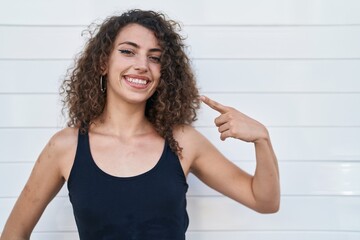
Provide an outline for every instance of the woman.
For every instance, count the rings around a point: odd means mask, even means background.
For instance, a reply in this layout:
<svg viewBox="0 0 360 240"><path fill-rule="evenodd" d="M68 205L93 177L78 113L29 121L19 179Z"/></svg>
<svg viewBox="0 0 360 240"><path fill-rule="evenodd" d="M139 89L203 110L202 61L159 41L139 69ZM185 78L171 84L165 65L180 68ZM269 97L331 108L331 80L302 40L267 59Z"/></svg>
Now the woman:
<svg viewBox="0 0 360 240"><path fill-rule="evenodd" d="M188 223L185 194L187 190L186 176L191 172L212 188L258 212L269 213L277 211L279 206L279 176L276 158L271 146L268 132L264 126L233 108L222 105L204 96L199 97L195 82L181 38L176 32L177 24L161 14L152 11L132 10L121 15L108 18L88 42L75 67L63 84L64 103L69 112L69 127L58 132L50 140L38 158L30 177L16 204L5 226L1 239L29 239L33 229L47 205L66 182L79 233L81 239L173 239L184 239ZM200 101L219 112L219 117L214 119L222 141L230 137L255 144L257 165L254 176L249 175L229 161L205 138L190 125L195 120Z"/></svg>

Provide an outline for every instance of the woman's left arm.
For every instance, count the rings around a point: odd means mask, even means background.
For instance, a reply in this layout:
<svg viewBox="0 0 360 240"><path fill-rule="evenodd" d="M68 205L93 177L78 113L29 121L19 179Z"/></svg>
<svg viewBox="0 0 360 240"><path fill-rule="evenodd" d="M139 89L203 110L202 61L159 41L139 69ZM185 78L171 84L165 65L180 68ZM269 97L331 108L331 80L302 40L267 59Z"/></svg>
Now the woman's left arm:
<svg viewBox="0 0 360 240"><path fill-rule="evenodd" d="M277 160L271 144L269 134L265 126L235 109L234 108L225 106L204 96L200 99L207 105L221 114L214 120L220 134L221 141L230 137L245 141L254 143L256 156L256 169L253 176L246 173L233 164L220 153L216 149L213 145L204 139L199 138L202 143L197 157L193 164L192 169L193 173L210 186L236 200L261 213L272 213L278 211L280 202L280 194L279 173Z"/></svg>

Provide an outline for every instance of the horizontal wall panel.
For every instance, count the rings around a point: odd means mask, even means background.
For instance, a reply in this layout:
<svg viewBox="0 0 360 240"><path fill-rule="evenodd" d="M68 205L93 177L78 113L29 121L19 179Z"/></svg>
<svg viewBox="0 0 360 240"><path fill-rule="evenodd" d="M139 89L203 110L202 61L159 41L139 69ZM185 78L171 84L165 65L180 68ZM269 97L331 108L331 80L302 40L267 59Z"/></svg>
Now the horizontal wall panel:
<svg viewBox="0 0 360 240"><path fill-rule="evenodd" d="M360 232L338 232L330 231L332 232L300 231L280 231L282 232L274 231L213 231L209 232L201 231L188 231L186 235L186 240L217 240L221 239L232 240L246 239L257 240L277 240L281 239L302 240L317 240L321 239L334 240L344 239L349 240L358 240L360 237ZM51 233L40 233L34 232L31 236L33 240L65 240L79 240L78 234L77 232Z"/></svg>
<svg viewBox="0 0 360 240"><path fill-rule="evenodd" d="M232 230L236 229L241 230L318 230L336 231L338 230L347 231L358 231L360 224L360 215L353 214L360 211L360 197L354 197L292 197L282 198L279 213L267 215L262 215L248 209L225 197L214 197L212 198L189 198L188 208L190 217L190 225L189 229L194 230Z"/></svg>
<svg viewBox="0 0 360 240"><path fill-rule="evenodd" d="M0 92L1 93L59 93L59 87L63 80L67 70L71 63L71 60L43 61L10 61L2 60L0 63L0 72L4 73L0 80L1 87Z"/></svg>
<svg viewBox="0 0 360 240"><path fill-rule="evenodd" d="M360 60L313 60L309 61L305 60L220 60L194 59L193 61L195 74L201 91L206 93L227 92L360 92ZM0 81L1 88L0 93L58 93L60 84L64 78L67 68L71 66L73 61L69 60L4 60L0 61L0 71L2 74Z"/></svg>
<svg viewBox="0 0 360 240"><path fill-rule="evenodd" d="M13 128L15 129L8 129L4 128L0 130L0 152L5 156L11 157L11 159L1 158L0 162L27 162L34 163L38 157L42 150L50 139L52 135L60 129L49 129L45 128L33 129L29 128L21 129ZM21 151L18 150L21 149Z"/></svg>
<svg viewBox="0 0 360 240"><path fill-rule="evenodd" d="M292 162L279 162L281 185L281 191L282 195L317 195L360 196L360 162L326 162L322 163L316 162L312 163L306 162ZM2 181L0 181L0 197L15 197L19 195L25 184L33 167L33 163L0 163L0 174ZM188 181L190 188L187 196L219 196L221 194L211 189L201 182L193 175L189 173ZM254 173L255 161L251 162L235 162L239 167L252 174ZM67 196L68 193L66 183L58 195L61 196ZM11 185L7 184L11 181Z"/></svg>
<svg viewBox="0 0 360 240"><path fill-rule="evenodd" d="M247 230L254 231L258 230L279 231L301 231L305 230L320 231L358 231L360 223L360 215L353 213L360 211L360 197L282 197L281 208L278 213L266 215L257 213L225 197L188 197L188 208L190 219L189 231L195 231L209 230L213 231L235 230ZM71 205L68 198L55 198L50 204L43 215L35 229L42 232L55 231L75 231L76 228ZM4 225L5 219L8 215L16 199L8 198L0 198L0 203L3 213L0 220L0 229Z"/></svg>
<svg viewBox="0 0 360 240"><path fill-rule="evenodd" d="M198 84L202 92L305 92L351 92L360 91L360 60L261 60L222 60L216 59L212 60L200 59L194 59L194 68L197 75Z"/></svg>
<svg viewBox="0 0 360 240"><path fill-rule="evenodd" d="M36 231L31 234L31 240L79 240L79 237L77 231L69 232L36 232Z"/></svg>
<svg viewBox="0 0 360 240"><path fill-rule="evenodd" d="M52 58L58 59L69 58L73 58L82 48L85 38L80 35L84 28L68 27L64 28L44 27L18 27L0 26L1 45L0 46L0 59L10 59L45 58L47 59Z"/></svg>
<svg viewBox="0 0 360 240"><path fill-rule="evenodd" d="M360 126L360 114L356 110L360 102L360 94L255 94L240 93L236 94L208 94L209 97L225 105L231 106L268 126ZM20 94L0 94L0 108L6 118L0 118L0 127L54 127L65 126L64 119L61 114L61 108L60 97L56 94L28 94L24 95ZM214 126L214 120L220 113L203 105L199 112L199 119L196 123L196 126Z"/></svg>
<svg viewBox="0 0 360 240"><path fill-rule="evenodd" d="M347 162L339 163L327 162L321 163L317 162L309 163L302 163L296 162L292 163L279 161L279 163L281 190L281 194L286 196L291 195L337 195L350 196L355 195L360 196L360 162ZM220 194L208 187L193 175L189 174L189 190L188 195L193 196L220 196ZM254 174L255 163L243 162L236 162L237 165L249 173Z"/></svg>
<svg viewBox="0 0 360 240"><path fill-rule="evenodd" d="M188 50L191 57L198 58L214 58L221 59L244 58L298 58L302 59L315 58L360 58L360 26L336 27L241 27L237 26L231 27L213 27L189 26L184 29L183 35L188 36L186 43L190 46ZM0 26L0 35L2 36L0 48L0 57L3 59L55 59L72 58L81 48L85 40L81 36L81 32L85 29L82 27L22 27ZM27 39L25 47L23 39Z"/></svg>
<svg viewBox="0 0 360 240"><path fill-rule="evenodd" d="M352 27L274 27L255 28L247 27L190 27L185 30L188 36L187 44L189 44L191 56L198 58L218 58L216 59L229 58L360 58L360 47L358 43L360 40L360 26Z"/></svg>
<svg viewBox="0 0 360 240"><path fill-rule="evenodd" d="M339 128L325 127L287 127L283 128L271 127L269 130L273 146L279 160L304 161L326 161L331 160L342 161L350 160L352 161L360 159L360 149L358 139L360 132L360 127ZM253 144L241 142L235 139L227 139L224 141L220 141L220 134L215 126L210 128L197 128L206 137L223 153L230 159L239 160L250 160L255 158L254 153Z"/></svg>
<svg viewBox="0 0 360 240"><path fill-rule="evenodd" d="M315 1L307 0L300 1L294 0L282 1L284 0L260 0L250 1L242 0L238 1L234 0L225 0L220 3L214 0L208 1L203 0L194 2L189 0L182 1L182 4L175 4L161 0L145 1L147 0L125 1L121 1L111 0L104 4L100 1L91 1L90 5L88 1L83 0L74 2L69 0L58 2L51 2L43 0L37 0L31 1L21 0L23 1L9 2L4 1L0 2L0 24L48 24L52 25L77 24L88 24L94 20L126 9L135 8L161 10L168 14L171 18L177 19L186 24L214 24L218 25L233 24L258 24L262 25L281 24L356 24L360 22L360 18L358 13L360 10L359 2L355 0L319 0Z"/></svg>
<svg viewBox="0 0 360 240"><path fill-rule="evenodd" d="M60 98L57 94L28 94L24 95L20 94L9 94L1 95L0 93L0 109L2 109L4 116L7 116L0 119L0 127L53 127L64 126L64 119L61 114L61 107L62 109Z"/></svg>
<svg viewBox="0 0 360 240"><path fill-rule="evenodd" d="M77 232L78 231L66 232L38 232L34 231L31 236L31 240L79 240L79 236Z"/></svg>
<svg viewBox="0 0 360 240"><path fill-rule="evenodd" d="M186 239L191 240L220 240L218 239L231 240L247 239L256 240L284 240L288 239L295 240L317 240L321 239L332 240L356 240L360 239L360 232L339 232L333 231L327 232L317 231L220 231L222 232L212 231L207 232L199 231L201 232L188 231Z"/></svg>
<svg viewBox="0 0 360 240"><path fill-rule="evenodd" d="M356 128L323 128L269 128L272 143L279 161L305 161L309 162L314 161L360 161L360 149L358 139L360 132L360 127ZM0 152L5 156L10 156L1 158L0 162L34 162L50 138L58 129L48 129L44 128L36 129L27 128L29 129L16 128L14 129L0 129ZM199 131L206 137L227 157L235 161L246 161L255 159L253 144L248 143L244 143L234 139L228 139L225 141L221 141L216 128L198 128Z"/></svg>
<svg viewBox="0 0 360 240"><path fill-rule="evenodd" d="M247 94L207 94L208 97L224 105L233 107L266 125L273 126L360 126L360 115L356 110L360 102L360 94ZM199 112L199 121L195 123L198 126L214 126L214 119L221 114L202 103L202 107Z"/></svg>

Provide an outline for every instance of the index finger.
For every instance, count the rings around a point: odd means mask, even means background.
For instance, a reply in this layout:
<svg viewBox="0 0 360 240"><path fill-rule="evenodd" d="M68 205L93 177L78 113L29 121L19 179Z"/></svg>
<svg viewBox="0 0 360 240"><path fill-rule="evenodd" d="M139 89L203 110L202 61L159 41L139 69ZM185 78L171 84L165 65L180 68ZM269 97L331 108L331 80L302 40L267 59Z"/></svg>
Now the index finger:
<svg viewBox="0 0 360 240"><path fill-rule="evenodd" d="M217 111L222 114L227 112L228 111L228 107L221 104L205 96L201 96L201 98L200 98L202 101L203 102L211 108Z"/></svg>

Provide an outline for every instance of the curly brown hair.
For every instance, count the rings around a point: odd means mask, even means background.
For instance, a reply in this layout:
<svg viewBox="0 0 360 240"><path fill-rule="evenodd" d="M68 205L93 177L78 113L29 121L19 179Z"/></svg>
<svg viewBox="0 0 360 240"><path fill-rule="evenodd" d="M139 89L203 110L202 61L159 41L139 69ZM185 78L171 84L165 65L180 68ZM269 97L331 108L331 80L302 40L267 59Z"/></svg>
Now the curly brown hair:
<svg viewBox="0 0 360 240"><path fill-rule="evenodd" d="M157 39L162 50L161 61L161 75L159 84L154 94L148 99L146 104L145 115L160 135L167 140L171 149L181 156L181 148L173 136L173 128L182 124L190 124L196 120L196 110L199 108L200 102L195 80L191 67L190 61L185 52L185 46L183 42L183 38L177 33L181 29L179 24L172 20L168 20L164 14L152 11L146 11L135 9L126 12L118 16L113 16L106 19L101 25L96 27L94 31L90 31L90 38L85 46L84 51L80 53L73 68L69 70L67 75L61 87L61 93L63 96L64 109L68 109L68 126L79 127L81 131L87 131L91 123L101 115L104 109L106 101L106 94L101 91L99 80L108 61L110 53L114 47L114 42L119 32L128 24L135 23L147 28L152 31Z"/></svg>

